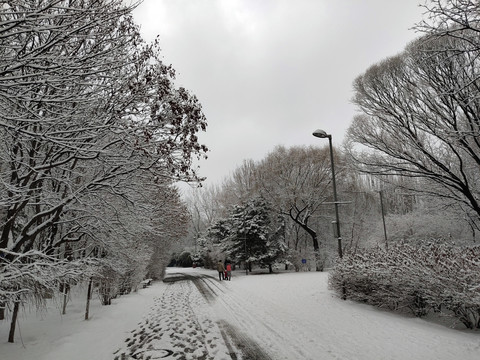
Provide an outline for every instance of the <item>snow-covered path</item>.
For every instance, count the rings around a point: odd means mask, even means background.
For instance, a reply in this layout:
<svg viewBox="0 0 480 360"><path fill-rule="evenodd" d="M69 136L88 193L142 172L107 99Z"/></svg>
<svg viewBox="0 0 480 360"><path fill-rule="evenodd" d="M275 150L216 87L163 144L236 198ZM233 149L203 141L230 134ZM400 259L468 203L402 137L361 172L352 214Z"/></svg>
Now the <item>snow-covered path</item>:
<svg viewBox="0 0 480 360"><path fill-rule="evenodd" d="M162 301L164 308L157 313L164 313L162 323L168 322L167 317L175 318L178 322L172 326L172 320L164 335L173 345L172 349L184 349L184 354L174 353L171 358L240 359L357 359L361 360L382 359L480 359L480 333L454 330L438 324L381 311L372 307L338 299L327 287L327 273L294 273L244 276L242 272L238 272L231 282L217 280L215 272L198 269L170 270L169 277L179 281L168 284L166 292L171 300ZM168 310L165 306L174 306Z"/></svg>
<svg viewBox="0 0 480 360"><path fill-rule="evenodd" d="M72 315L63 317L60 322L44 317L42 327L26 318L21 323L24 343L5 344L6 326L0 322L0 355L1 360L34 359L62 360L163 359L235 359L286 360L309 359L380 360L385 359L434 360L472 360L480 358L480 332L456 330L424 320L381 311L372 307L338 299L327 287L328 274L318 272L247 275L239 271L235 272L232 281L218 281L216 271L198 269L168 269L167 283L158 282L151 287L115 300L115 305L96 309L97 313L87 322L79 320L72 303Z"/></svg>
<svg viewBox="0 0 480 360"><path fill-rule="evenodd" d="M211 276L198 273L172 273L164 280L168 281L161 296L156 298L154 305L144 319L125 341L125 345L115 352L115 360L130 359L158 359L162 358L181 359L226 359L235 358L239 350L233 347L227 335L222 322L217 320L211 305L215 297L215 292L211 286L216 286L216 281Z"/></svg>

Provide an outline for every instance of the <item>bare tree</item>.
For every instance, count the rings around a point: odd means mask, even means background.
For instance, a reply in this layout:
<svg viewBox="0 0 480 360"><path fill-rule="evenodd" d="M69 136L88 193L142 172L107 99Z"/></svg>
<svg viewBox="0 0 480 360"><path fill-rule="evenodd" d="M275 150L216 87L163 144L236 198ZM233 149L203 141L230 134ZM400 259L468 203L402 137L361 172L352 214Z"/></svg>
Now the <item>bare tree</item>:
<svg viewBox="0 0 480 360"><path fill-rule="evenodd" d="M427 34L433 38L444 37L448 37L463 40L456 43L456 50L463 52L477 51L480 50L479 43L477 38L480 31L480 13L477 0L459 0L455 1L441 0L428 0L421 6L426 10L424 19L415 26L416 30Z"/></svg>
<svg viewBox="0 0 480 360"><path fill-rule="evenodd" d="M225 205L221 200L221 191L219 185L206 185L208 186L196 187L191 187L185 195L185 199L190 217L192 231L194 239L198 239L204 234L206 229L212 225L217 220L221 217L225 217L227 213Z"/></svg>
<svg viewBox="0 0 480 360"><path fill-rule="evenodd" d="M331 197L331 171L328 146L324 148L308 147L293 147L288 149L279 146L257 165L256 180L259 192L271 202L278 214L287 216L309 235L311 239L318 269L323 268L320 252L320 242L318 232L318 221L317 216L323 214L328 210L323 203Z"/></svg>
<svg viewBox="0 0 480 360"><path fill-rule="evenodd" d="M453 201L467 207L479 216L480 212L479 200L478 171L480 164L479 97L477 56L467 52L458 52L455 47L460 40L448 37L434 38L422 38L409 45L403 53L371 67L354 82L355 95L353 101L364 114L356 116L348 131L347 138L350 143L350 154L361 170L375 175L408 177L419 179L411 183L414 190ZM361 144L363 149L354 145Z"/></svg>

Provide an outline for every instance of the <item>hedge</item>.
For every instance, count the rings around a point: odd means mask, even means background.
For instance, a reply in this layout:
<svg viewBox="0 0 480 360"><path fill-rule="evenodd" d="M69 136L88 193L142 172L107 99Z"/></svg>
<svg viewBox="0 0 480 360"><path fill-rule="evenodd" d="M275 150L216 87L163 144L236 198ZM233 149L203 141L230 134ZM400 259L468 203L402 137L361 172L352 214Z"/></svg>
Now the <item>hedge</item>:
<svg viewBox="0 0 480 360"><path fill-rule="evenodd" d="M453 245L429 243L416 246L405 244L398 244L390 246L388 251L379 248L358 251L350 254L346 253L343 258L338 260L329 277L329 287L350 300L363 302L383 308L394 310L408 310L416 316L424 316L433 311L443 315L452 316L461 322L469 329L480 329L480 246L459 247Z"/></svg>

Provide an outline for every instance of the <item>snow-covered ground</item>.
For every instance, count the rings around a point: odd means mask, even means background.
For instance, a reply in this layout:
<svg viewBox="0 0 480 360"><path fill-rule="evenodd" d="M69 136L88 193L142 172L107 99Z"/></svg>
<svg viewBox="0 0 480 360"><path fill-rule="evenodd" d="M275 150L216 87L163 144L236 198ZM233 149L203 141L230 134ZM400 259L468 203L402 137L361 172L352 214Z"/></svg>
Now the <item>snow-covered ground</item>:
<svg viewBox="0 0 480 360"><path fill-rule="evenodd" d="M328 274L315 272L246 275L241 271L235 271L232 280L219 282L215 271L200 269L172 269L168 269L168 278L179 281L155 283L150 287L114 300L113 306L101 307L96 300L91 309L92 318L88 321L83 320L83 301L71 300L66 316L59 316L59 306L52 302L48 313L38 314L34 311L23 315L20 321L15 345L7 343L8 321L0 322L0 360L43 360L182 359L329 359L358 360L394 359L425 360L480 359L480 332L457 330L429 321L386 312L369 306L338 299L327 287Z"/></svg>

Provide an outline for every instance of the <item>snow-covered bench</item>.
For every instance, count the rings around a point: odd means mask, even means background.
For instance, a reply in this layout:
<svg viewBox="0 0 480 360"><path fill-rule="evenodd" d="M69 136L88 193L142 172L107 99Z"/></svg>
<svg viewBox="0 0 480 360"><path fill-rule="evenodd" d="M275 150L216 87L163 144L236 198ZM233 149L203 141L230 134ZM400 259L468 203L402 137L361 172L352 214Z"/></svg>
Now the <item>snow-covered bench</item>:
<svg viewBox="0 0 480 360"><path fill-rule="evenodd" d="M143 287L144 288L145 288L151 285L152 281L152 279L146 279L141 282L141 283Z"/></svg>

